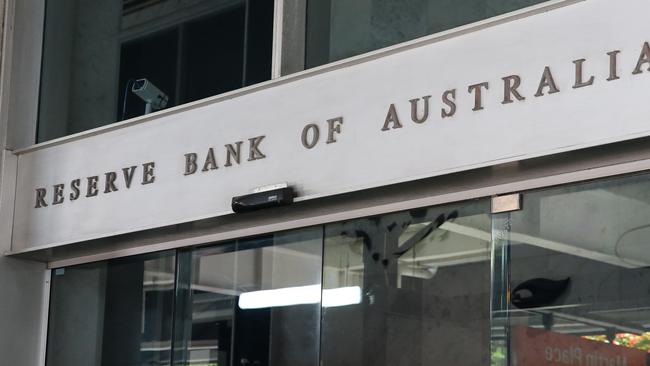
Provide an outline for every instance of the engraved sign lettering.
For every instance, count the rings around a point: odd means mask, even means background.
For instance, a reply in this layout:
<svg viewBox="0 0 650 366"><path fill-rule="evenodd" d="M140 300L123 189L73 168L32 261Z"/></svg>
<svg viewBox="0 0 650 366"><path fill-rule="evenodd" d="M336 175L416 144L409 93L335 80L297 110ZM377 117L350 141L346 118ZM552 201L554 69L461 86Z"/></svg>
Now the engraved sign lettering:
<svg viewBox="0 0 650 366"><path fill-rule="evenodd" d="M492 75L500 78L502 85L495 86L484 80L464 86L460 85L441 91L431 90L409 99L387 103L383 120L376 120L379 131L387 132L402 129L407 125L421 125L444 119L453 119L461 107L481 114L494 101L506 108L514 104L533 103L540 98L563 92L558 85L570 85L576 90L605 84L620 79L625 75L631 77L650 72L650 42L643 42L638 56L625 74L619 73L621 50L614 50L602 54L607 66L598 73L589 68L589 60L585 58L572 59L572 80L558 80L552 65L544 66L537 75L508 74L504 76ZM152 185L158 182L155 172L157 162L151 161L125 167L118 170L100 171L96 174L82 177L72 177L66 182L56 182L34 188L33 205L35 209L54 209L81 198L87 199L123 193L130 190L135 179L140 179L140 186ZM242 169L258 160L267 159L266 134L233 141L219 142L213 146L206 146L204 150L188 152L179 157L179 176L192 176L200 173L225 174L236 167ZM306 123L298 134L299 145L308 150L315 149L322 140L327 144L333 144L345 137L343 115L332 118ZM529 99L524 91L526 85L532 85L535 98ZM468 90L461 104L458 90ZM439 117L429 111L437 109L441 112ZM158 164L170 164L166 160Z"/></svg>

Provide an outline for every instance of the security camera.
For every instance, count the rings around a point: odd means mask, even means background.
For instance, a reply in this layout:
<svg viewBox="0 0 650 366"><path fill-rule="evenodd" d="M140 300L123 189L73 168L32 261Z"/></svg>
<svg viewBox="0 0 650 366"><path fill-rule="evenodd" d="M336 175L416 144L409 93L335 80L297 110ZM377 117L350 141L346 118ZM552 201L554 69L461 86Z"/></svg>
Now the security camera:
<svg viewBox="0 0 650 366"><path fill-rule="evenodd" d="M169 99L167 95L158 88L146 78L142 78L135 81L132 86L131 91L142 99L146 104L145 114L149 113L153 110L159 110L166 107Z"/></svg>
<svg viewBox="0 0 650 366"><path fill-rule="evenodd" d="M281 188L266 190L246 195L234 197L232 199L232 210L236 213L243 213L268 208L292 204L295 194L292 187L287 186Z"/></svg>

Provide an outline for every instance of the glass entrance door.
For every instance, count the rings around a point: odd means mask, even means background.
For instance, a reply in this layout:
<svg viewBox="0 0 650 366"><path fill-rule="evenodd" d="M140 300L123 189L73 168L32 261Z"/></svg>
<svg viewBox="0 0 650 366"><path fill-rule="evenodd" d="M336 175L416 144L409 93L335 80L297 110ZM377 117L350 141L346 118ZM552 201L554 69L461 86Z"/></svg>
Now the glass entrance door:
<svg viewBox="0 0 650 366"><path fill-rule="evenodd" d="M182 253L187 258L179 263L179 273L187 275L180 282L187 285L179 287L177 299L175 349L174 365L240 365L244 366L263 365L291 365L298 366L317 365L320 330L321 276L322 254L322 227L312 228L235 241L215 246L200 248Z"/></svg>
<svg viewBox="0 0 650 366"><path fill-rule="evenodd" d="M475 366L489 361L490 233L489 200L482 200L412 210L154 254L98 262L54 270L47 358L47 366L124 366L165 365L221 366L351 366L364 365L381 366L447 364Z"/></svg>
<svg viewBox="0 0 650 366"><path fill-rule="evenodd" d="M492 334L493 344L493 365L525 365L644 366L648 364L650 343L650 194L647 174L525 193L522 211L493 215L495 260L495 273Z"/></svg>
<svg viewBox="0 0 650 366"><path fill-rule="evenodd" d="M138 366L143 365L244 366L423 366L427 365L480 366L647 366L650 343L650 175L644 174L522 193L522 210L491 215L489 198L392 213L189 248L61 268L53 270L47 360L47 366Z"/></svg>

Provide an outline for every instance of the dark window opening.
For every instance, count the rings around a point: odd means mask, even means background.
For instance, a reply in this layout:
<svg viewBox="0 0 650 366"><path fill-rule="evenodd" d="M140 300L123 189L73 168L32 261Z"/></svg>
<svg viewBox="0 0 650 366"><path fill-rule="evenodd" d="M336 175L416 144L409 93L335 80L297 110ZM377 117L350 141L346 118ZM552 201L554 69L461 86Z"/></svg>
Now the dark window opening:
<svg viewBox="0 0 650 366"><path fill-rule="evenodd" d="M78 0L50 1L46 5L46 12L37 140L41 142L142 115L147 112L175 106L230 91L270 79L273 23L273 0L218 0L211 2L186 1L173 4L169 1L151 0L116 0L101 2ZM144 79L163 93L168 103L153 104L150 110L146 108L146 96L140 97L132 92L133 81Z"/></svg>

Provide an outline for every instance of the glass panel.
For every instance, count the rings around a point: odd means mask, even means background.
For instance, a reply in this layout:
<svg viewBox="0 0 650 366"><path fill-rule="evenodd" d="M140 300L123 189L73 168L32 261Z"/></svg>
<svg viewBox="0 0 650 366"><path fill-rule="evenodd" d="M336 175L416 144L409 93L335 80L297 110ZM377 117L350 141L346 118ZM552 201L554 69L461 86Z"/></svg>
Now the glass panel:
<svg viewBox="0 0 650 366"><path fill-rule="evenodd" d="M370 0L357 1L341 0L308 0L306 63L308 68L367 52L484 19L546 1L546 0Z"/></svg>
<svg viewBox="0 0 650 366"><path fill-rule="evenodd" d="M273 11L273 0L193 0L173 1L151 0L47 0L46 8L37 140L40 142L97 127L225 92L270 79ZM161 92L152 94L132 92L139 85L156 88ZM148 83L135 83L141 79L147 79ZM151 99L154 94L162 99Z"/></svg>
<svg viewBox="0 0 650 366"><path fill-rule="evenodd" d="M81 366L170 365L172 324L172 313L175 258L172 252L126 258L63 268L53 270L50 304L50 312L46 366Z"/></svg>
<svg viewBox="0 0 650 366"><path fill-rule="evenodd" d="M234 36L229 30L244 28L245 16L245 9L243 5L216 15L190 23L185 30L185 60L184 101L187 102L235 89L242 86L242 81L244 61L244 33ZM219 45L219 47L205 47L209 44ZM222 57L229 54L229 57ZM215 39L215 35L219 37Z"/></svg>
<svg viewBox="0 0 650 366"><path fill-rule="evenodd" d="M646 366L650 347L650 251L648 245L650 230L650 182L647 174L528 193L524 195L523 210L495 217L495 271L497 275L493 324L494 362L500 365L525 365Z"/></svg>
<svg viewBox="0 0 650 366"><path fill-rule="evenodd" d="M183 313L177 315L178 340L175 364L184 365L207 365L316 366L318 362L318 350L320 331L321 270L322 266L322 230L320 227L275 234L258 238L241 240L193 251L184 263L188 271L189 290L181 294L178 307Z"/></svg>
<svg viewBox="0 0 650 366"><path fill-rule="evenodd" d="M398 366L435 365L474 366L487 364L489 357L490 239L491 231L488 201L482 200L453 205L416 210L328 225L325 232L324 268L322 306L321 364L325 366L370 365Z"/></svg>

